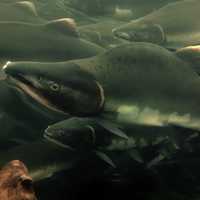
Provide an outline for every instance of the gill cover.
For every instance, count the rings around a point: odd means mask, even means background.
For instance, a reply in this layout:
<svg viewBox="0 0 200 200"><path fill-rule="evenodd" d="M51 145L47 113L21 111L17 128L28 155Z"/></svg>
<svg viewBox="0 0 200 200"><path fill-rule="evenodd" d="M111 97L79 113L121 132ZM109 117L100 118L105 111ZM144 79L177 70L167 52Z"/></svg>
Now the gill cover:
<svg viewBox="0 0 200 200"><path fill-rule="evenodd" d="M68 111L69 114L76 116L89 116L98 114L102 111L104 104L105 99L104 98L104 91L102 87L97 81L93 80L89 80L79 79L79 80L72 81L74 82L68 87L64 87L63 90L65 94L65 102L63 102L63 109L67 111Z"/></svg>

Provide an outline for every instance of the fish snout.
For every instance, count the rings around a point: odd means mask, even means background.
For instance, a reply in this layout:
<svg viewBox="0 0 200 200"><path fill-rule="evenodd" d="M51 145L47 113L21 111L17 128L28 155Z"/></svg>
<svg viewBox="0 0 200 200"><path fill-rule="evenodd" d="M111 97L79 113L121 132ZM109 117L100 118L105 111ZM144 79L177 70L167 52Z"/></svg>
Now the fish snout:
<svg viewBox="0 0 200 200"><path fill-rule="evenodd" d="M10 61L6 62L6 63L2 68L3 72L7 73L8 72L10 71L11 65L12 65Z"/></svg>
<svg viewBox="0 0 200 200"><path fill-rule="evenodd" d="M7 76L11 77L15 78L13 77L18 77L19 74L23 74L20 72L20 64L15 64L17 63L13 62L8 61L3 67L2 70Z"/></svg>
<svg viewBox="0 0 200 200"><path fill-rule="evenodd" d="M53 131L51 126L49 126L45 129L44 134L44 136L52 138L56 136L55 135L56 131Z"/></svg>

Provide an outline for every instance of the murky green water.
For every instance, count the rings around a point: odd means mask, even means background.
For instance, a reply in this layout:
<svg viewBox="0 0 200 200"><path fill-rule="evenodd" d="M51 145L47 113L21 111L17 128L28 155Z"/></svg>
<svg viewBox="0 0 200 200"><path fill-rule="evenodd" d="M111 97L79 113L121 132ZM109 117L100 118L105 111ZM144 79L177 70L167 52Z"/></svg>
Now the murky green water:
<svg viewBox="0 0 200 200"><path fill-rule="evenodd" d="M34 188L37 198L43 200L107 199L111 199L180 200L196 200L200 198L200 175L199 171L200 161L200 105L200 80L199 76L200 56L200 28L199 19L200 0L32 0L28 1L2 0L0 4L0 62L1 66L0 101L0 167L13 160L20 160L25 164L29 171L19 168L13 168L10 164L0 172L0 199L11 200L8 196L3 196L7 188L20 196L27 194L27 200L34 200L32 188ZM4 187L5 181L12 182ZM12 172L9 177L6 169ZM15 199L22 200L22 196Z"/></svg>

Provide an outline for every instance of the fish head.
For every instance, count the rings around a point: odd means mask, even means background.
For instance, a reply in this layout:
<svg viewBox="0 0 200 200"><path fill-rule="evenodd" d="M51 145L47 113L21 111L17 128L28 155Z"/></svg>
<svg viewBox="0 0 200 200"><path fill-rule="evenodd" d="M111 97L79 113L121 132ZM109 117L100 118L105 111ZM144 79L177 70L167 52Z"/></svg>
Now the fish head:
<svg viewBox="0 0 200 200"><path fill-rule="evenodd" d="M72 115L78 116L93 115L99 113L102 108L104 99L103 90L101 86L94 78L91 74L80 69L80 66L73 63L50 63L28 62L8 62L3 68L7 78L8 83L12 86L14 86L19 89L24 93L31 97L31 98L45 107L56 112L71 116Z"/></svg>
<svg viewBox="0 0 200 200"><path fill-rule="evenodd" d="M130 22L130 23L121 26L121 27L113 29L113 31L112 31L114 35L115 36L119 38L127 40L133 42L148 42L158 44L162 44L166 42L166 38L165 33L161 25L157 24L147 23L143 24Z"/></svg>
<svg viewBox="0 0 200 200"><path fill-rule="evenodd" d="M87 123L87 120L79 118L71 118L66 120L65 120L49 126L48 127L45 131L44 138L48 141L57 145L63 148L69 149L72 150L86 150L92 147L95 143L95 131L93 127Z"/></svg>

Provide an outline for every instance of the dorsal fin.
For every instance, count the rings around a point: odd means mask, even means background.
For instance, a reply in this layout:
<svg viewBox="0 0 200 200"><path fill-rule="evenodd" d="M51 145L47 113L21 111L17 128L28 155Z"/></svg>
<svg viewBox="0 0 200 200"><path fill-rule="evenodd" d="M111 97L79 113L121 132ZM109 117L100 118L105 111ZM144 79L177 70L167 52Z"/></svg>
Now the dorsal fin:
<svg viewBox="0 0 200 200"><path fill-rule="evenodd" d="M75 37L79 37L79 33L78 32L76 23L74 19L70 18L60 18L62 19L53 20L48 23L47 24L46 26L51 28L57 31L59 31L65 34Z"/></svg>
<svg viewBox="0 0 200 200"><path fill-rule="evenodd" d="M15 3L14 4L14 5L22 9L23 9L23 10L28 12L34 16L38 16L38 14L35 6L33 2L25 1L20 1Z"/></svg>
<svg viewBox="0 0 200 200"><path fill-rule="evenodd" d="M200 75L200 45L195 45L197 46L190 46L179 49L175 52L176 55L183 60L190 63L198 74Z"/></svg>

